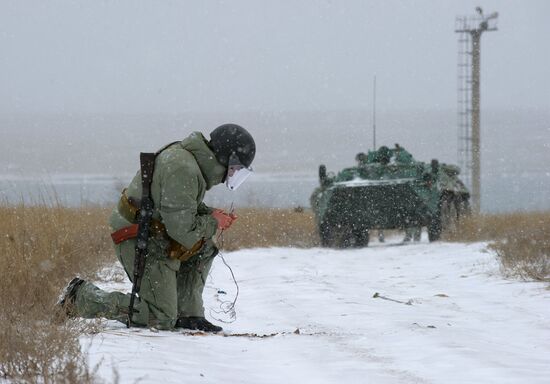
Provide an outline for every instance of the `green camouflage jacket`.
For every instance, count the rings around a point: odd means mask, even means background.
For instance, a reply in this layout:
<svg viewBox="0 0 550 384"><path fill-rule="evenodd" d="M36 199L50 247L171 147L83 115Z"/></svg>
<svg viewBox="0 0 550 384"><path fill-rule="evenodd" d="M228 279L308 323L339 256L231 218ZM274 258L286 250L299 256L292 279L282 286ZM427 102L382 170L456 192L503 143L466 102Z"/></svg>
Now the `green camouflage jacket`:
<svg viewBox="0 0 550 384"><path fill-rule="evenodd" d="M207 145L207 141L200 132L194 132L182 141L171 145L160 153L156 159L151 189L151 193L155 207L153 217L163 222L170 237L189 249L202 238L209 239L215 235L217 228L217 222L211 215L212 210L203 203L205 192L221 182L227 169L217 161L214 154ZM126 190L127 196L137 199L141 198L141 179L139 170ZM114 231L131 224L115 208L110 219L111 226Z"/></svg>

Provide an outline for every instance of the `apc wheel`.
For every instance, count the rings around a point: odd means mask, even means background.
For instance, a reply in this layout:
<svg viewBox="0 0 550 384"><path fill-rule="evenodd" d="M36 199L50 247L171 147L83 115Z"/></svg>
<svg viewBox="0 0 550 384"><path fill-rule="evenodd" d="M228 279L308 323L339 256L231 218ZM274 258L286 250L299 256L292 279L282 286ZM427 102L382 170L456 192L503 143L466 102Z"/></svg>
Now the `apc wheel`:
<svg viewBox="0 0 550 384"><path fill-rule="evenodd" d="M350 229L346 226L336 224L322 223L319 229L319 234L322 247L333 248L348 248L354 246L355 240L352 234Z"/></svg>
<svg viewBox="0 0 550 384"><path fill-rule="evenodd" d="M327 223L321 223L320 227L319 228L319 235L322 248L323 247L331 247L333 246L333 242L332 229Z"/></svg>
<svg viewBox="0 0 550 384"><path fill-rule="evenodd" d="M335 232L335 246L338 248L351 248L356 246L356 238L353 232L351 227L347 225L339 225L337 230Z"/></svg>
<svg viewBox="0 0 550 384"><path fill-rule="evenodd" d="M332 236L332 246L338 248L352 248L367 247L369 240L369 233L368 229L355 228L350 224L340 224L333 227Z"/></svg>
<svg viewBox="0 0 550 384"><path fill-rule="evenodd" d="M356 231L355 236L355 246L358 247L367 247L369 242L369 229L366 229L362 230Z"/></svg>

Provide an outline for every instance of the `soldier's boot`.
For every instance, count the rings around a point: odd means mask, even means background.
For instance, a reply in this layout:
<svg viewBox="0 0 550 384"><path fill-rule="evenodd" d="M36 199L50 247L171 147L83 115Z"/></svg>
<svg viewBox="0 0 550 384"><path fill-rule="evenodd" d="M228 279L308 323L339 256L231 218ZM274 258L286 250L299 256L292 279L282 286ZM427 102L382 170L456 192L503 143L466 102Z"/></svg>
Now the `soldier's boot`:
<svg viewBox="0 0 550 384"><path fill-rule="evenodd" d="M61 312L66 314L67 317L74 317L75 315L74 309L76 296L77 292L80 287L85 281L78 277L74 277L69 283L63 292L59 299L57 303L57 307L60 308Z"/></svg>
<svg viewBox="0 0 550 384"><path fill-rule="evenodd" d="M222 331L222 327L217 326L211 323L203 317L198 317L193 316L189 317L179 317L176 322L175 327L180 328L194 330L198 330L206 332L214 332L214 333Z"/></svg>

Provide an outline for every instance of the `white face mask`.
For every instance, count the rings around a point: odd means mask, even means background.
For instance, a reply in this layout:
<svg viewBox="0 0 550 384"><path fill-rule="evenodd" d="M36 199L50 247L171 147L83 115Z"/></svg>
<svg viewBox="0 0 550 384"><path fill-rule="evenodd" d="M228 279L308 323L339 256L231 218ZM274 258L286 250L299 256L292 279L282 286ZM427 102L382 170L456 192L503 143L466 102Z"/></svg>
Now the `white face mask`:
<svg viewBox="0 0 550 384"><path fill-rule="evenodd" d="M236 190L250 175L253 171L251 167L246 167L240 163L240 161L236 155L232 154L229 158L229 163L225 183L227 187L231 190Z"/></svg>
<svg viewBox="0 0 550 384"><path fill-rule="evenodd" d="M231 190L236 190L250 175L253 171L252 168L246 168L241 165L239 166L229 166L226 178L226 186Z"/></svg>

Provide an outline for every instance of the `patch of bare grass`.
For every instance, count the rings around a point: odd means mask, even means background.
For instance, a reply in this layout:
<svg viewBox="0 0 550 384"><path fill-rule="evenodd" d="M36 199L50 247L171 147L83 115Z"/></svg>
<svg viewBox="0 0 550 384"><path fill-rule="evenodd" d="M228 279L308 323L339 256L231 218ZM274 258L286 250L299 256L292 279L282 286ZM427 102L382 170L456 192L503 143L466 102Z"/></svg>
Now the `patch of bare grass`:
<svg viewBox="0 0 550 384"><path fill-rule="evenodd" d="M245 248L268 247L296 247L305 248L319 245L319 240L315 224L313 212L308 209L276 209L244 208L237 211L238 219L229 230L223 233L223 249L229 250L233 250Z"/></svg>
<svg viewBox="0 0 550 384"><path fill-rule="evenodd" d="M496 252L502 267L503 274L510 276L516 276L524 279L550 282L550 212L534 212L530 213L517 213L473 216L465 218L454 231L444 234L445 239L452 241L492 241L489 247Z"/></svg>
<svg viewBox="0 0 550 384"><path fill-rule="evenodd" d="M0 324L0 376L15 382L72 383L88 383L94 381L94 374L87 365L77 338L83 330L83 325L77 321L60 322L55 306L59 293L71 278L77 274L87 277L92 277L104 261L113 260L111 244L108 237L107 210L98 208L73 209L58 207L29 207L19 206L0 206L0 247L3 256L0 265Z"/></svg>

